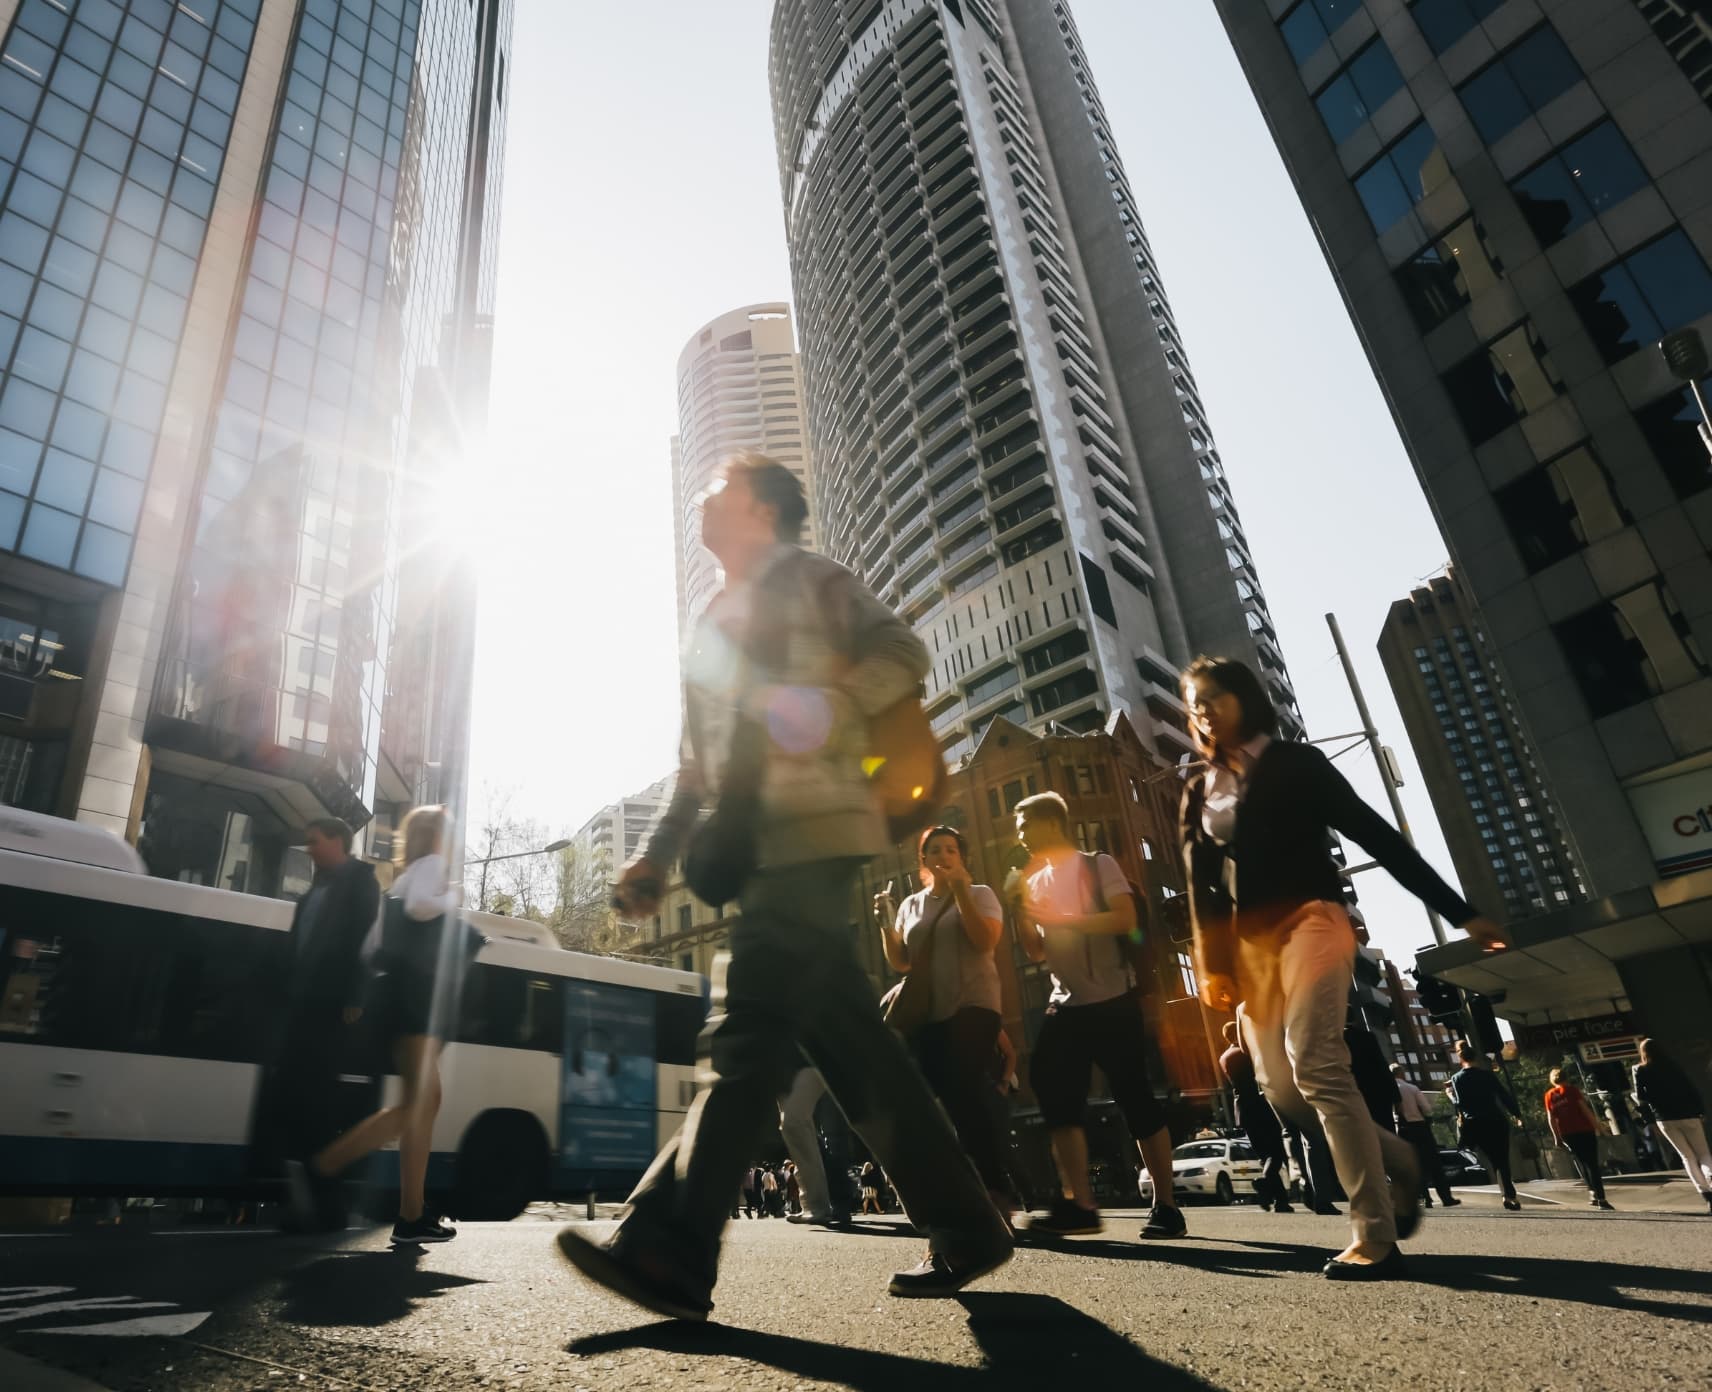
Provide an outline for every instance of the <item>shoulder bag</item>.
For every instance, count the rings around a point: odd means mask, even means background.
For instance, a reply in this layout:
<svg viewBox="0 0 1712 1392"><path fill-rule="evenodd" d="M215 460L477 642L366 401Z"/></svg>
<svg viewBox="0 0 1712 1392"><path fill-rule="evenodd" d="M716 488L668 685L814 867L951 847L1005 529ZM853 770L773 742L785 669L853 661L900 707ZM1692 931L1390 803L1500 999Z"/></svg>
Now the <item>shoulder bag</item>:
<svg viewBox="0 0 1712 1392"><path fill-rule="evenodd" d="M934 1009L933 976L933 957L936 931L941 920L956 898L949 894L941 903L939 909L917 937L915 945L910 948L911 970L881 999L881 1013L885 1023L907 1039L932 1020Z"/></svg>

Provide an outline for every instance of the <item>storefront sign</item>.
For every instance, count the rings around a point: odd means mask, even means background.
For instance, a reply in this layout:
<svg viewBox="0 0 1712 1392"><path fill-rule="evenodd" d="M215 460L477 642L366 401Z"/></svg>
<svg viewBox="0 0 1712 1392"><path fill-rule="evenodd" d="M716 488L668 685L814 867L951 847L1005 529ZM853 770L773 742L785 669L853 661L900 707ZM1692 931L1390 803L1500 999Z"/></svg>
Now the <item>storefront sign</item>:
<svg viewBox="0 0 1712 1392"><path fill-rule="evenodd" d="M1525 1048L1549 1049L1562 1051L1574 1046L1626 1038L1631 1039L1637 1035L1638 1027L1632 1018L1621 1012L1603 1016L1530 1025L1515 1026L1518 1042Z"/></svg>
<svg viewBox="0 0 1712 1392"><path fill-rule="evenodd" d="M1659 875L1666 878L1712 867L1712 765L1657 780L1631 785L1625 791L1650 846Z"/></svg>

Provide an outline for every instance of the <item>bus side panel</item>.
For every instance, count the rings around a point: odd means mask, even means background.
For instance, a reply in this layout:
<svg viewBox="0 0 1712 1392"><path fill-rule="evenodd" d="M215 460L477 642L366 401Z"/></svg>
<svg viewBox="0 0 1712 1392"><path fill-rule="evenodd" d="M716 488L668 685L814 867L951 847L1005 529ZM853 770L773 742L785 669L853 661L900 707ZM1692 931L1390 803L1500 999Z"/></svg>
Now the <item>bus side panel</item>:
<svg viewBox="0 0 1712 1392"><path fill-rule="evenodd" d="M255 1065L14 1043L6 1047L7 1085L0 1093L0 1189L55 1187L56 1192L125 1183L135 1192L218 1184L224 1188L241 1180L248 1128L259 1070Z"/></svg>
<svg viewBox="0 0 1712 1392"><path fill-rule="evenodd" d="M554 1054L533 1050L500 1048L473 1044L447 1044L442 1057L443 1104L432 1135L432 1149L436 1157L445 1154L454 1156L469 1128L483 1112L498 1109L522 1111L537 1118L551 1152L558 1148L560 1059ZM397 1078L388 1079L388 1106L400 1096Z"/></svg>

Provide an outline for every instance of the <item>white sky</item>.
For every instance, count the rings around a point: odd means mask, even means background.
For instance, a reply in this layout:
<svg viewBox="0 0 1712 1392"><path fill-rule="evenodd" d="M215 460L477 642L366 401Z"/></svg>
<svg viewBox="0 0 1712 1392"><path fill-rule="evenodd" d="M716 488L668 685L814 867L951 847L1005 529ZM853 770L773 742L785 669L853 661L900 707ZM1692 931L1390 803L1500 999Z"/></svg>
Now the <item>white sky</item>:
<svg viewBox="0 0 1712 1392"><path fill-rule="evenodd" d="M675 359L700 324L731 307L790 295L766 73L771 0L657 0L645 6L522 0L513 37L490 455L467 521L483 547L472 786L514 789L514 810L565 830L671 768L677 739L676 630L668 439L676 430ZM1451 868L1374 648L1388 605L1444 563L1446 552L1303 212L1210 4L1165 0L1073 0L1076 15L1220 448L1312 735L1340 734L1358 724L1322 615L1335 608L1383 737L1406 767L1405 804L1424 850L1448 877ZM1430 935L1421 909L1377 870L1356 880L1375 942L1406 964ZM1366 753L1340 761L1364 796L1385 807Z"/></svg>

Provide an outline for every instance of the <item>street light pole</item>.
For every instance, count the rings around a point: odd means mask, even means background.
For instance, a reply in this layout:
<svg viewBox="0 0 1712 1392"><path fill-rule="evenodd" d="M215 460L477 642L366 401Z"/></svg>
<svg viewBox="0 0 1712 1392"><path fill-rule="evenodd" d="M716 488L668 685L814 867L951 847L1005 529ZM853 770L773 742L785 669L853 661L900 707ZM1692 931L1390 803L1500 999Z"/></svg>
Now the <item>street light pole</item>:
<svg viewBox="0 0 1712 1392"><path fill-rule="evenodd" d="M1345 643L1335 614L1328 612L1325 616L1362 724L1362 732L1372 751L1398 828L1404 839L1412 848L1415 844L1399 794L1389 754L1381 744ZM1443 946L1447 941L1443 926L1438 916L1430 907L1426 911L1436 944Z"/></svg>
<svg viewBox="0 0 1712 1392"><path fill-rule="evenodd" d="M492 863L511 859L558 853L569 848L573 843L567 839L561 839L550 843L544 847L536 849L504 854L477 859L467 859L462 863L466 867Z"/></svg>

